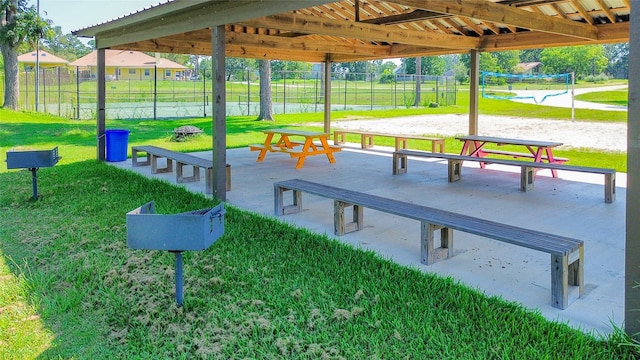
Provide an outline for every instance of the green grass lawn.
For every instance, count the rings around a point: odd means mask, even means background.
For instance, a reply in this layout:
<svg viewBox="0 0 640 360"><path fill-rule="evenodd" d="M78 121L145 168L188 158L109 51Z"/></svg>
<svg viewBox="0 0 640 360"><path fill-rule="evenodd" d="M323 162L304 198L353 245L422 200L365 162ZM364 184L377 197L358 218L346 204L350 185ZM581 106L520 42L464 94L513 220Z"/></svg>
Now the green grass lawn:
<svg viewBox="0 0 640 360"><path fill-rule="evenodd" d="M601 91L585 93L585 94L576 95L575 98L577 100L593 102L621 106L628 106L628 90L612 90L610 91Z"/></svg>
<svg viewBox="0 0 640 360"><path fill-rule="evenodd" d="M229 358L354 359L375 358L398 359L448 358L453 359L633 359L639 356L633 341L618 328L609 336L586 334L495 297L487 297L448 278L434 276L396 264L313 233L227 205L224 236L206 251L185 253L185 307L176 308L173 291L174 266L172 253L128 249L126 242L125 213L153 199L158 213L172 214L216 205L215 201L161 181L150 179L95 161L95 122L69 120L38 114L0 110L0 158L5 160L8 148L48 149L58 145L63 159L54 167L39 170L39 201L31 201L31 177L27 171L9 171L0 166L0 352L0 359L156 359ZM180 151L210 150L211 119L107 121L107 128L130 128L134 144L154 144ZM278 116L276 122L261 122L249 117L232 117L227 120L228 146L237 147L263 140L262 129L297 126L316 130L321 128L307 124L322 122L322 114L291 114ZM557 154L571 158L571 163L626 169L626 155L578 149ZM463 110L438 108L434 109L408 109L392 112L335 112L333 119L369 118ZM206 134L188 142L171 142L171 130L186 123L205 129ZM447 150L454 153L460 142L447 139ZM612 116L606 121L621 121ZM481 106L492 107L483 100Z"/></svg>

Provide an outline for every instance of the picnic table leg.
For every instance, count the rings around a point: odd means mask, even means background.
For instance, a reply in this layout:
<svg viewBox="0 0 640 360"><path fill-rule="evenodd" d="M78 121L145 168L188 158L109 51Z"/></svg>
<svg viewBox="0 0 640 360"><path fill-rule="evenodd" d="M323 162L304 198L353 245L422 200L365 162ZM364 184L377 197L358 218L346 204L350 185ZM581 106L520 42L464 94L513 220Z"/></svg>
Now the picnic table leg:
<svg viewBox="0 0 640 360"><path fill-rule="evenodd" d="M329 145L327 140L326 137L321 137L320 140L323 148L326 154L328 160L331 164L335 163L335 159L333 155L333 152L330 145Z"/></svg>
<svg viewBox="0 0 640 360"><path fill-rule="evenodd" d="M546 152L549 164L550 163L554 163L556 162L553 156L551 148L546 148ZM555 169L551 169L552 173L552 177L557 178L557 170Z"/></svg>
<svg viewBox="0 0 640 360"><path fill-rule="evenodd" d="M264 148L259 150L261 151L260 152L256 161L257 162L262 162L264 159L269 148L270 150L271 146L271 142L273 138L274 133L268 133L264 143Z"/></svg>
<svg viewBox="0 0 640 360"><path fill-rule="evenodd" d="M307 154L310 150L312 143L312 139L311 137L307 137L307 138L304 145L303 146L301 153L298 157L298 160L295 168L298 169L302 168L304 165L305 159Z"/></svg>

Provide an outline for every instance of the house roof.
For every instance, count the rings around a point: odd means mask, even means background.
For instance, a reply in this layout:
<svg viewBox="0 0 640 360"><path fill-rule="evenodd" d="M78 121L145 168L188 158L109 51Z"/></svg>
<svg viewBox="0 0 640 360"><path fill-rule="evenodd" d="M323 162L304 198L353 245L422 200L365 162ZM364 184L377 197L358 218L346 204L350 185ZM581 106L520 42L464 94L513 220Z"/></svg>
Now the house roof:
<svg viewBox="0 0 640 360"><path fill-rule="evenodd" d="M73 32L80 36L97 37L101 48L124 49L170 53L211 55L213 29L224 25L226 56L265 59L297 60L310 62L345 61L423 56L468 52L473 49L481 51L495 51L590 44L625 42L629 39L630 0L388 0L346 0L342 1L304 0L299 1L257 0L230 1L226 0L174 0L104 23Z"/></svg>
<svg viewBox="0 0 640 360"><path fill-rule="evenodd" d="M524 62L517 64L515 67L516 72L520 72L523 73L535 68L536 67L542 64L541 62Z"/></svg>
<svg viewBox="0 0 640 360"><path fill-rule="evenodd" d="M70 63L66 60L41 50L37 53L35 51L19 55L17 59L19 63L30 64L35 64L37 56L35 55L39 55L37 60L39 64L44 65L65 65Z"/></svg>
<svg viewBox="0 0 640 360"><path fill-rule="evenodd" d="M106 67L137 68L151 68L155 66L164 69L186 69L185 66L164 58L156 58L138 51L126 50L106 50L105 55ZM93 66L97 66L97 51L94 51L89 54L71 63L70 66L86 67Z"/></svg>

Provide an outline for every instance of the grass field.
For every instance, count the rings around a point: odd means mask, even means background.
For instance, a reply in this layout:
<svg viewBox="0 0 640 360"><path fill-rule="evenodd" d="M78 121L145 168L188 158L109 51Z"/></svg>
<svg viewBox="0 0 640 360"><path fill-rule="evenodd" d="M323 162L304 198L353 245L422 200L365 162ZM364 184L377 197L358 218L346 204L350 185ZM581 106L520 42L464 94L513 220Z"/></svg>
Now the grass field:
<svg viewBox="0 0 640 360"><path fill-rule="evenodd" d="M449 278L437 277L384 260L369 252L357 250L321 236L227 205L224 236L206 251L185 253L185 307L176 307L173 292L173 255L167 252L131 250L126 245L125 213L153 199L158 213L172 214L216 205L216 201L160 181L146 178L95 161L95 122L69 120L38 114L0 110L0 158L5 159L8 148L59 148L63 158L57 166L40 170L41 200L31 201L30 176L23 171L0 170L0 359L316 359L637 359L637 344L618 328L609 336L586 334L495 297L488 297ZM183 151L211 149L210 119L178 120L108 120L106 128L127 128L136 133L136 141ZM304 124L322 122L322 114L284 114L274 122L262 122L246 116L227 119L228 146L239 147L263 139L262 129L295 126L317 130ZM578 149L568 155L572 162L626 169L626 155ZM463 111L463 107L371 112L337 112L333 118L367 118ZM185 123L202 127L208 134L187 142L171 142L171 130ZM504 112L505 103L481 100L481 113ZM619 117L593 112L589 121L624 121ZM547 109L552 118L565 118L564 109ZM510 109L522 113L535 111L527 106ZM456 142L447 143L448 151L456 152Z"/></svg>

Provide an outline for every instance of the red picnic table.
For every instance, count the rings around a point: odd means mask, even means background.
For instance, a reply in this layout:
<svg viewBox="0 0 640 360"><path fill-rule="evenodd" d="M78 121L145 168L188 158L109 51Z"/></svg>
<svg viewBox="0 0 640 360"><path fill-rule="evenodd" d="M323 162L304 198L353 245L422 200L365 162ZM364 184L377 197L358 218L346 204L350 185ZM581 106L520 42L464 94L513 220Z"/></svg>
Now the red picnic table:
<svg viewBox="0 0 640 360"><path fill-rule="evenodd" d="M460 154L477 157L486 157L491 154L508 156L516 158L531 158L535 162L563 163L569 160L566 158L553 157L553 148L563 145L563 143L546 141L493 137L472 135L455 137L464 143ZM528 151L528 153L523 153L499 150L485 147L488 144L494 144L498 146L509 145L524 146ZM551 169L553 177L557 177L557 173L555 169ZM480 166L484 168L484 162L480 162Z"/></svg>

